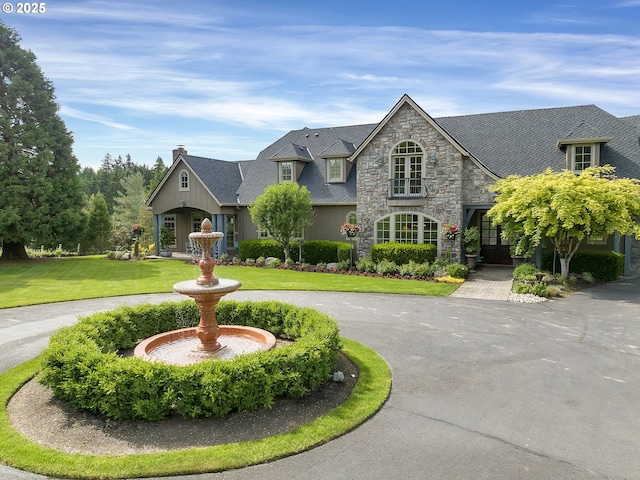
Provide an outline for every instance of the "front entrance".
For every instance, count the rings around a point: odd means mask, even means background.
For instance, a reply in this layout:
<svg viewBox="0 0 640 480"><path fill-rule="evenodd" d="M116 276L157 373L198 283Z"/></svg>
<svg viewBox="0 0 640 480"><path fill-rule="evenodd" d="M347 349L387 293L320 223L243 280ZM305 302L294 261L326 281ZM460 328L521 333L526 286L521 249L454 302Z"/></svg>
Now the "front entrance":
<svg viewBox="0 0 640 480"><path fill-rule="evenodd" d="M501 228L493 226L490 219L486 214L482 214L481 219L481 250L480 254L483 258L483 263L488 264L498 264L511 265L512 261L510 253L509 242L501 236Z"/></svg>

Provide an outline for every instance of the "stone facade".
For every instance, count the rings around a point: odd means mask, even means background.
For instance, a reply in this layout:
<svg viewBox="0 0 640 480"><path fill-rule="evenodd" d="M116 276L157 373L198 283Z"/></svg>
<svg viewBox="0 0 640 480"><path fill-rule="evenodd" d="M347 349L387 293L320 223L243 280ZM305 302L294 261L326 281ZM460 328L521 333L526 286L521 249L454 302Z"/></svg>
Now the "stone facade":
<svg viewBox="0 0 640 480"><path fill-rule="evenodd" d="M493 194L487 189L495 180L484 169L467 157L421 114L409 105L405 104L387 121L374 138L372 138L356 159L358 172L357 181L357 215L361 229L358 255L368 255L375 242L375 225L378 220L390 214L404 212L419 213L438 223L440 232L445 223L463 227L463 213L465 204L488 204L493 202ZM391 154L394 147L402 141L411 141L419 144L423 150L423 174L426 190L426 198L391 199L389 193L391 173ZM459 237L456 242L447 242L439 235L438 247L440 257L450 248L452 261L459 261L461 256L461 243Z"/></svg>

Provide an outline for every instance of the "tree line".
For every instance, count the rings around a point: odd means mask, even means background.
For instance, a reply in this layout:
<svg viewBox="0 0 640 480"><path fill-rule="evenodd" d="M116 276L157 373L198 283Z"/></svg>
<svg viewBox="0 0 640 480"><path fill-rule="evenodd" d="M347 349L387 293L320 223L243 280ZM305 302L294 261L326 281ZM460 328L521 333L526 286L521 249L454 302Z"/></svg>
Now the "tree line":
<svg viewBox="0 0 640 480"><path fill-rule="evenodd" d="M0 21L0 242L2 246L2 259L16 259L27 258L26 247L53 249L61 245L66 249L75 249L79 243L83 253L97 253L110 248L130 245L133 225L141 225L148 236L140 241L148 242L152 227L151 213L143 206L148 194L159 183L167 168L159 156L152 168L135 164L128 154L124 160L106 155L97 171L90 168L82 169L72 151L73 137L59 115L53 86L40 69L33 53L20 47L18 33Z"/></svg>

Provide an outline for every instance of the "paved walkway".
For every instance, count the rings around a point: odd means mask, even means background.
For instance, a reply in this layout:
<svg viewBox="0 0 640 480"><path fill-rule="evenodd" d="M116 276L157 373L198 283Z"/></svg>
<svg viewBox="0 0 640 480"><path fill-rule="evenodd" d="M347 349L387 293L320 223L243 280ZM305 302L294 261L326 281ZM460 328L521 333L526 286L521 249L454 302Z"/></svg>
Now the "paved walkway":
<svg viewBox="0 0 640 480"><path fill-rule="evenodd" d="M485 267L480 268L477 272L471 274L467 280L451 295L451 297L493 300L508 300L512 288L513 278L513 269L501 267Z"/></svg>

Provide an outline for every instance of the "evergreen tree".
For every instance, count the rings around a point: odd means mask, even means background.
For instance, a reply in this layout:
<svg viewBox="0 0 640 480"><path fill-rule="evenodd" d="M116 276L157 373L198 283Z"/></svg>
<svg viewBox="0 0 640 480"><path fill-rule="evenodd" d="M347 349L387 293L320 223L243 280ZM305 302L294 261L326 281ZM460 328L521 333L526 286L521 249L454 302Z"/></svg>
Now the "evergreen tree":
<svg viewBox="0 0 640 480"><path fill-rule="evenodd" d="M152 171L153 175L149 183L149 186L147 190L147 196L150 196L157 187L161 182L165 175L168 170L168 168L164 163L161 157L158 156L155 163Z"/></svg>
<svg viewBox="0 0 640 480"><path fill-rule="evenodd" d="M19 35L0 21L0 134L2 138L0 145L0 239L3 244L2 259L27 258L25 246L30 244L51 247L60 244L71 247L78 241L84 224L82 209L84 203L78 163L72 152L73 139L59 115L52 84L45 77L36 63L35 55L19 46Z"/></svg>
<svg viewBox="0 0 640 480"><path fill-rule="evenodd" d="M97 193L90 198L90 208L86 236L87 250L93 253L102 253L109 249L111 244L112 224L105 199L101 193Z"/></svg>

